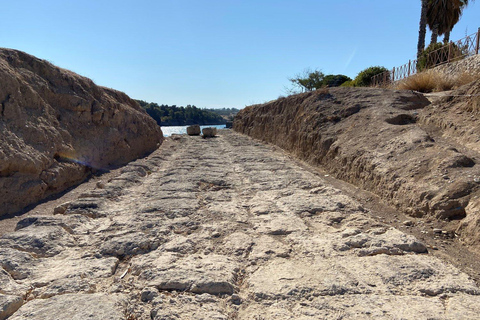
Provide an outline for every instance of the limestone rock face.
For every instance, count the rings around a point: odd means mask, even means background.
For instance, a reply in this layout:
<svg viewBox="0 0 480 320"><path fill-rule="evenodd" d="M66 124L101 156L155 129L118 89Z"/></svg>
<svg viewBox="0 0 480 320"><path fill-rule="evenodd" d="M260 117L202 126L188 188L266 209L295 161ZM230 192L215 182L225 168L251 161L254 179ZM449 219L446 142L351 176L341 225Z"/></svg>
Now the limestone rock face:
<svg viewBox="0 0 480 320"><path fill-rule="evenodd" d="M112 166L121 165L155 150L163 140L161 129L139 106L124 93L95 85L91 80L55 66L48 62L19 51L0 48L0 133L0 215L14 212L51 194L57 193L85 179L92 169L106 169Z"/></svg>

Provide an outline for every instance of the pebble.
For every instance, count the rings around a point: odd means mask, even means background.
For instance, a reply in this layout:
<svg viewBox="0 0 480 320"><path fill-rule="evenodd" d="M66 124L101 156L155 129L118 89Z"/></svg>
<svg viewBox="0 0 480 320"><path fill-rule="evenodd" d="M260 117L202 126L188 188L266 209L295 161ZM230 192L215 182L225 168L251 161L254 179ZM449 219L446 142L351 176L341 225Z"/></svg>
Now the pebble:
<svg viewBox="0 0 480 320"><path fill-rule="evenodd" d="M403 222L403 225L408 226L413 226L413 221L409 220L407 220Z"/></svg>

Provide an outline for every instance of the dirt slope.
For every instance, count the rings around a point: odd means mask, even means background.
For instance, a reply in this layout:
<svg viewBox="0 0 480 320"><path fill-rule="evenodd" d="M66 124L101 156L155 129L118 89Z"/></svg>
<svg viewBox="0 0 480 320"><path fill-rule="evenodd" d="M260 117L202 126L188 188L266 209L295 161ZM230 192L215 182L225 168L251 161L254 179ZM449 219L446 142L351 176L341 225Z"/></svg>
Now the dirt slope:
<svg viewBox="0 0 480 320"><path fill-rule="evenodd" d="M95 85L91 80L54 66L48 62L19 51L7 49L0 49L0 151L0 216L4 214L14 212L51 194L59 192L83 180L93 170L106 169L112 166L124 164L156 149L163 138L161 130L156 124L136 103L123 93Z"/></svg>
<svg viewBox="0 0 480 320"><path fill-rule="evenodd" d="M480 167L476 164L478 160L478 135L479 125L476 98L463 96L480 92L480 83L476 82L462 88L448 96L438 100L433 105L423 95L411 92L371 88L336 88L301 94L244 109L235 118L234 129L258 139L275 144L312 164L321 166L337 177L378 195L389 203L413 216L454 221L448 228L454 230L460 220L465 239L472 243L480 240L476 225L479 221L477 212L479 205L474 204L480 181Z"/></svg>

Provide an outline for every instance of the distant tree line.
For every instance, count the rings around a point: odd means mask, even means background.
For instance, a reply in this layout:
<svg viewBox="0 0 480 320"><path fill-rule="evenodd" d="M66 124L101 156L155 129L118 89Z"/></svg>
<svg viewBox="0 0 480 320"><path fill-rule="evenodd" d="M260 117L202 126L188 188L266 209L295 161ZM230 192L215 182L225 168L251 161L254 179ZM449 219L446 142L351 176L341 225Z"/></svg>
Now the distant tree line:
<svg viewBox="0 0 480 320"><path fill-rule="evenodd" d="M221 116L228 117L233 116L239 112L240 110L236 108L217 108L219 109L211 108L207 108L203 110L206 110L215 113Z"/></svg>
<svg viewBox="0 0 480 320"><path fill-rule="evenodd" d="M166 105L159 105L153 102L148 102L141 100L136 100L145 111L161 126L179 126L196 124L203 125L214 125L225 124L226 120L218 114L206 109L200 109L193 105L182 106L178 107L175 105L170 106Z"/></svg>

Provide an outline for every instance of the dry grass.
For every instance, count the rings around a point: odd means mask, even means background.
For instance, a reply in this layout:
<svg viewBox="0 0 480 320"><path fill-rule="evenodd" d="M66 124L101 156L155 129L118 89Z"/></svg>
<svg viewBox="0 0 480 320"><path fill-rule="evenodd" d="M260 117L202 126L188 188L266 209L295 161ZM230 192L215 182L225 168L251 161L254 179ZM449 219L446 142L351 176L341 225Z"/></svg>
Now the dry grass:
<svg viewBox="0 0 480 320"><path fill-rule="evenodd" d="M425 93L432 92L440 92L454 89L471 82L480 79L480 74L473 74L465 72L455 76L446 76L440 73L430 71L428 72L424 72L408 77L397 84L396 89L403 90L412 90Z"/></svg>

